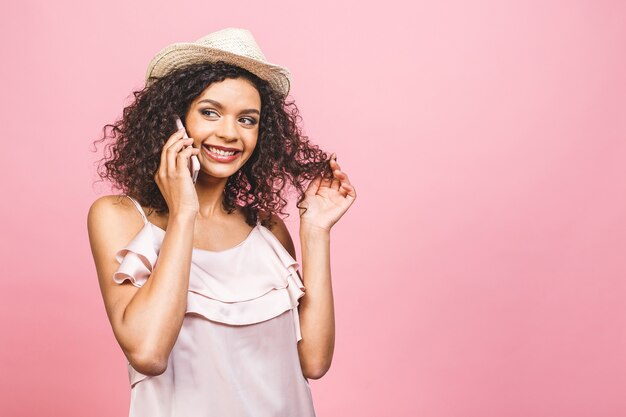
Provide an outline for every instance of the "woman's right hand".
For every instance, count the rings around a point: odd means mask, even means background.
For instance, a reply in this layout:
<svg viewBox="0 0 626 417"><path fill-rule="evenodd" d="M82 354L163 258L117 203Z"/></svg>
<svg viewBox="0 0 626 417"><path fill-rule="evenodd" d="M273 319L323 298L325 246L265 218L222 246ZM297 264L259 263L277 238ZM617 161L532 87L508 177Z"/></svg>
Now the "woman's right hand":
<svg viewBox="0 0 626 417"><path fill-rule="evenodd" d="M181 213L195 215L199 210L199 203L197 195L190 171L188 167L191 163L190 159L192 155L198 155L201 150L190 146L193 142L193 138L183 139L185 130L181 129L176 132L167 140L162 149L160 165L154 177L157 184L168 206L170 214L177 215Z"/></svg>

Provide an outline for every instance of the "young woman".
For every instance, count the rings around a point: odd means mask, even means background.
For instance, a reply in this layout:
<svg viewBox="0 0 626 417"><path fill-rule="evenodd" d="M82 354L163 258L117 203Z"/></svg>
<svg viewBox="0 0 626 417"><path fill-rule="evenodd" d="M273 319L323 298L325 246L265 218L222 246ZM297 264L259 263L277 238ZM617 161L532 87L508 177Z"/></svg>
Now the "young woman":
<svg viewBox="0 0 626 417"><path fill-rule="evenodd" d="M268 63L248 30L230 28L215 32L193 43L174 44L162 50L149 65L145 89L135 93L135 99L115 124L105 126L104 137L112 139L99 175L111 181L122 194L101 197L94 202L88 214L88 232L104 303L115 336L127 359L131 390L130 416L315 416L308 379L319 379L330 369L335 335L330 263L330 230L353 203L357 193L335 159L309 142L300 130L297 106L286 101L290 80L288 69ZM299 237L302 249L302 276L292 240L280 216L287 202L284 196L288 182L297 190L300 219ZM195 182L191 168L194 156L201 166ZM177 131L175 119L178 115L185 128Z"/></svg>

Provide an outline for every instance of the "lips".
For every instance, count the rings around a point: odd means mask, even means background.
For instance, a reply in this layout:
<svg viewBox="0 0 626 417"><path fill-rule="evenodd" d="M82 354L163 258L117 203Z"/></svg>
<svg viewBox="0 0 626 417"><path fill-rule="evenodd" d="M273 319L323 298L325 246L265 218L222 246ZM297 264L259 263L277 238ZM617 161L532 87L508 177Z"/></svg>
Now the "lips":
<svg viewBox="0 0 626 417"><path fill-rule="evenodd" d="M228 163L233 161L239 158L239 154L241 151L231 148L229 148L234 150L234 154L230 155L221 154L222 147L215 147L211 145L203 145L203 151L208 157L214 161L224 163ZM215 149L219 149L220 151L216 151Z"/></svg>
<svg viewBox="0 0 626 417"><path fill-rule="evenodd" d="M234 151L236 152L240 152L241 150L236 148L232 148L215 145L208 144L204 144L202 145L208 148L209 147L215 148L217 149L228 152Z"/></svg>

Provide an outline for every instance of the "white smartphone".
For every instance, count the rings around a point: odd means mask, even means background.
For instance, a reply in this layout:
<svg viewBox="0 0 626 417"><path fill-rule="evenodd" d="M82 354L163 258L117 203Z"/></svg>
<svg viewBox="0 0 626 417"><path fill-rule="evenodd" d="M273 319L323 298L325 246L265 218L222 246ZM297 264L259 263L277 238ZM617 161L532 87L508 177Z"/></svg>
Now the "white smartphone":
<svg viewBox="0 0 626 417"><path fill-rule="evenodd" d="M200 163L196 155L191 155L191 163L189 166L191 176L194 183L196 182L200 168ZM177 116L175 117L176 125L179 130L185 128L180 118ZM185 130L184 134L184 138L189 138ZM193 145L188 145L191 146Z"/></svg>

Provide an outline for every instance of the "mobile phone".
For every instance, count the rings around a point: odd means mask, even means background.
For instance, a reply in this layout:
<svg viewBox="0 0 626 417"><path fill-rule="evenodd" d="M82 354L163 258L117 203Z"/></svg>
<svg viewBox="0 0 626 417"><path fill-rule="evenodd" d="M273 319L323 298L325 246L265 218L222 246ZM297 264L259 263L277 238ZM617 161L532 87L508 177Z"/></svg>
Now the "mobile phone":
<svg viewBox="0 0 626 417"><path fill-rule="evenodd" d="M195 183L197 179L200 168L200 163L196 155L192 155L190 159L191 159L191 164L189 164L190 173L192 177L193 182ZM177 115L175 118L176 125L179 130L185 128L180 118ZM188 136L185 130L184 134L184 138L187 140ZM188 145L191 146L193 145Z"/></svg>

